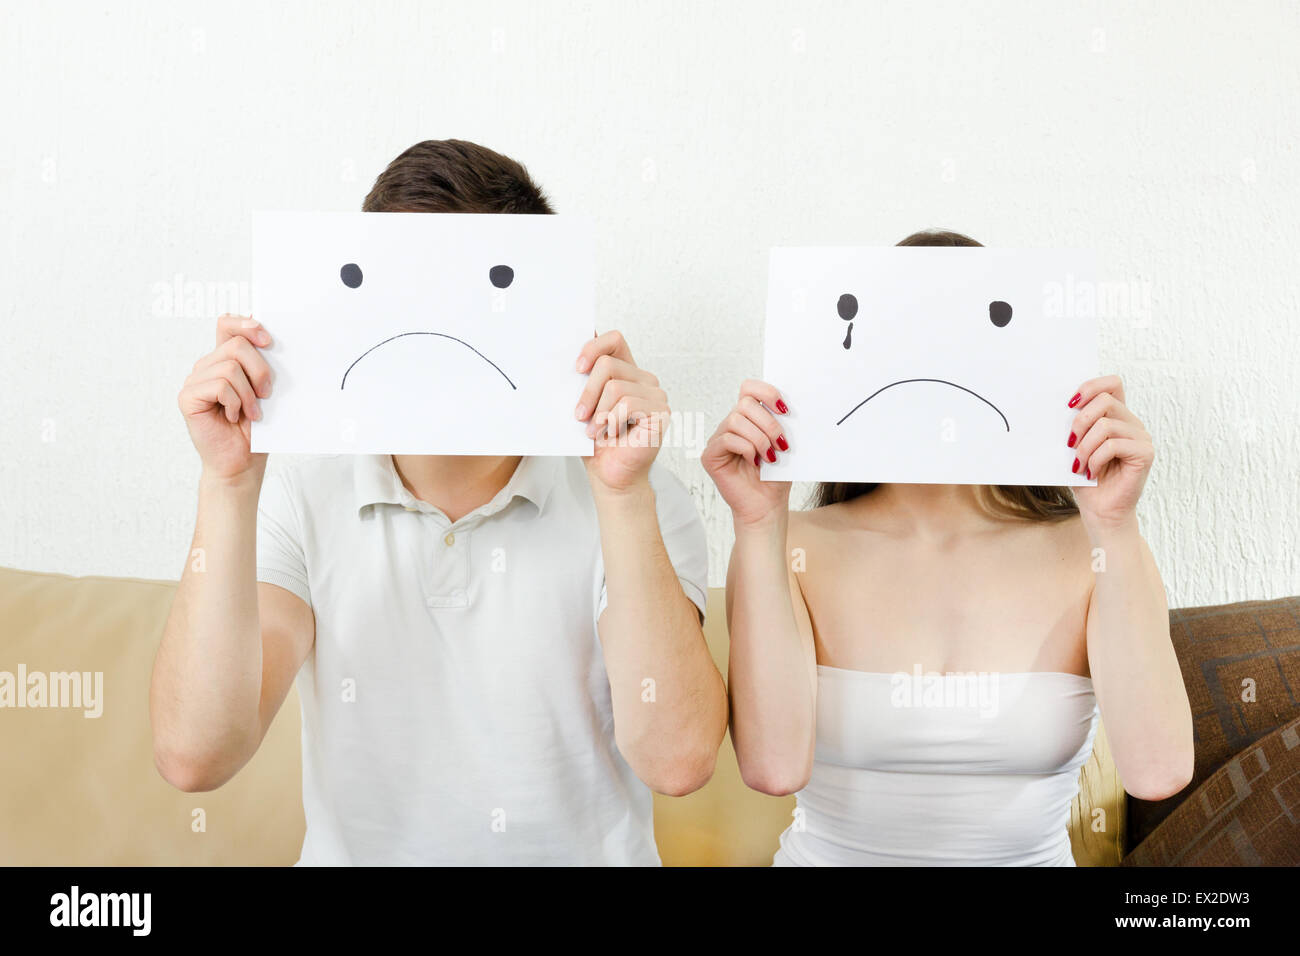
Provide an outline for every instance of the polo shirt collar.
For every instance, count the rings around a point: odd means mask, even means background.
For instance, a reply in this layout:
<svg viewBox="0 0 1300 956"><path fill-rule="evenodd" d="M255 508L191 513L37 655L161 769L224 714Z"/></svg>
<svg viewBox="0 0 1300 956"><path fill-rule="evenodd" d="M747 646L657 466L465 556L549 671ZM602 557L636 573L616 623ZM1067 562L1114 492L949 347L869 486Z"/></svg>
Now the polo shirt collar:
<svg viewBox="0 0 1300 956"><path fill-rule="evenodd" d="M354 464L354 482L356 506L359 512L373 504L394 504L413 510L431 511L436 509L412 495L403 484L397 472L391 455L357 455ZM541 514L559 478L560 458L524 456L506 485L485 505L475 510L473 514L489 516L501 511L516 497L521 497L533 503Z"/></svg>

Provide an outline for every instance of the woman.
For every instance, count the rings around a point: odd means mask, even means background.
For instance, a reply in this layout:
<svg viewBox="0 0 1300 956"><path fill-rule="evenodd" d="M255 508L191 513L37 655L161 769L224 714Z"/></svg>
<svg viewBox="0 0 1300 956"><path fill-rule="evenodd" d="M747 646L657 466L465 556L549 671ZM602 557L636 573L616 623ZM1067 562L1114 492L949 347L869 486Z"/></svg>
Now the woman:
<svg viewBox="0 0 1300 956"><path fill-rule="evenodd" d="M775 386L751 380L707 446L702 461L733 513L736 540L728 574L732 734L744 780L753 789L776 795L799 792L795 823L783 834L774 865L1073 865L1067 826L1079 768L1090 753L1099 709L1121 779L1130 795L1150 801L1169 797L1189 783L1193 762L1191 714L1169 633L1163 585L1134 513L1154 455L1151 437L1127 405L1120 379L1106 375L1060 398L1076 410L1072 434L1060 436L1062 448L1098 485L1076 488L823 483L812 511L789 511L790 483L761 482L759 469L797 441L780 422L787 408ZM899 245L980 245L954 233L920 233Z"/></svg>

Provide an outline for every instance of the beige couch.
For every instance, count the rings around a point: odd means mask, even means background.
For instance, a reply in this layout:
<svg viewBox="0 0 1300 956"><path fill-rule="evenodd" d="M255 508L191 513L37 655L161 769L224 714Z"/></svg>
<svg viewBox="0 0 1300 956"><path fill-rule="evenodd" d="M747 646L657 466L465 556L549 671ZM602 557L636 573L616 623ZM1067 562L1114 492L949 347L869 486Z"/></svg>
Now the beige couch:
<svg viewBox="0 0 1300 956"><path fill-rule="evenodd" d="M0 863L28 865L287 865L297 860L304 828L300 789L299 708L296 693L290 695L255 758L227 785L212 793L186 794L166 785L153 766L147 700L152 661L174 588L172 583L110 578L82 578L0 569L0 671L16 672L21 663L30 672L103 672L103 715L92 719L75 709L0 709ZM668 865L764 865L769 863L794 805L794 798L773 798L744 787L729 740L723 746L713 780L699 792L683 798L656 798L656 831L662 859ZM1114 865L1122 858L1125 800L1101 732L1073 810L1071 828L1077 862L1087 865ZM721 591L710 594L706 632L716 660L725 673L727 643Z"/></svg>

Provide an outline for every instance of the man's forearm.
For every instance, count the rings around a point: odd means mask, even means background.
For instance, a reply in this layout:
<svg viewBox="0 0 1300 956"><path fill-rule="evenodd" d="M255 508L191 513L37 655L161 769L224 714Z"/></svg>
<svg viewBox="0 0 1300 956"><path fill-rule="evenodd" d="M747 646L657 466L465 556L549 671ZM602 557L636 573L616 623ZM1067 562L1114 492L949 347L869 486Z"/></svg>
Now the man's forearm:
<svg viewBox="0 0 1300 956"><path fill-rule="evenodd" d="M226 481L201 479L194 542L165 627L152 676L150 703L156 759L166 778L188 790L201 785L207 777L223 778L237 769L255 749L260 739L259 705L262 679L262 643L259 623L256 576L256 514L261 475Z"/></svg>
<svg viewBox="0 0 1300 956"><path fill-rule="evenodd" d="M653 492L647 481L618 492L593 487L600 526L606 581L607 605L598 625L611 689L617 743L626 760L647 784L660 792L676 794L691 792L708 781L726 725L727 706L723 682L703 637L697 607L685 596L661 537Z"/></svg>

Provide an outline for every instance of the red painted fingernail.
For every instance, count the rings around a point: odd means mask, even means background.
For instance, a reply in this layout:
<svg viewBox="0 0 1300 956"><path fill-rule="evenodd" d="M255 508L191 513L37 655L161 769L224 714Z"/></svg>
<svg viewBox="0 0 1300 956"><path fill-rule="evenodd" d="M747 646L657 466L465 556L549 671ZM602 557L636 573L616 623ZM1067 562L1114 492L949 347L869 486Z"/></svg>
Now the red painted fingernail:
<svg viewBox="0 0 1300 956"><path fill-rule="evenodd" d="M1075 444L1077 439L1075 433L1071 432L1068 439L1067 443L1067 447L1073 448Z"/></svg>
<svg viewBox="0 0 1300 956"><path fill-rule="evenodd" d="M773 448L769 446L766 453L767 460L771 463L776 463L776 454Z"/></svg>
<svg viewBox="0 0 1300 956"><path fill-rule="evenodd" d="M1076 406L1079 402L1081 398L1081 393L1077 393L1069 400L1068 407L1072 408Z"/></svg>
<svg viewBox="0 0 1300 956"><path fill-rule="evenodd" d="M756 453L754 457L754 464L756 468L761 466L760 456Z"/></svg>
<svg viewBox="0 0 1300 956"><path fill-rule="evenodd" d="M782 399L778 399L775 406L778 413L784 414L788 413L788 408Z"/></svg>
<svg viewBox="0 0 1300 956"><path fill-rule="evenodd" d="M787 441L783 435L777 437L776 442L781 451L788 451L789 446Z"/></svg>
<svg viewBox="0 0 1300 956"><path fill-rule="evenodd" d="M1073 463L1072 468L1072 472L1077 473L1080 464L1078 459L1076 458Z"/></svg>
<svg viewBox="0 0 1300 956"><path fill-rule="evenodd" d="M1090 480L1091 480L1091 476L1090 469L1086 468L1085 469L1085 476Z"/></svg>

